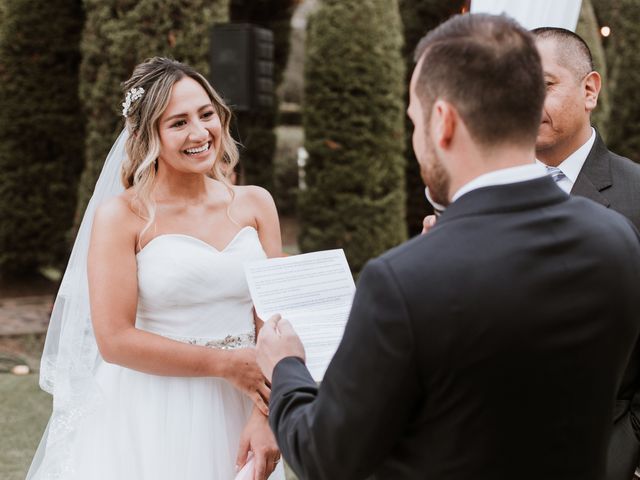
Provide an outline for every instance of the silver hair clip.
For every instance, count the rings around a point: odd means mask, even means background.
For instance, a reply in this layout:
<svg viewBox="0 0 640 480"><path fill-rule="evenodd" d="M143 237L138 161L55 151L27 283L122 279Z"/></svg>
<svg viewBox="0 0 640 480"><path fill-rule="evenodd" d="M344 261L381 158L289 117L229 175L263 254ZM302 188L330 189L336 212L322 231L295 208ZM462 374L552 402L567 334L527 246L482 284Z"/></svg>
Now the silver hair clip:
<svg viewBox="0 0 640 480"><path fill-rule="evenodd" d="M128 91L125 98L125 102L122 103L123 110L122 111L122 115L126 118L128 115L129 110L133 102L137 100L142 97L144 93L144 89L142 87L136 88L134 87Z"/></svg>

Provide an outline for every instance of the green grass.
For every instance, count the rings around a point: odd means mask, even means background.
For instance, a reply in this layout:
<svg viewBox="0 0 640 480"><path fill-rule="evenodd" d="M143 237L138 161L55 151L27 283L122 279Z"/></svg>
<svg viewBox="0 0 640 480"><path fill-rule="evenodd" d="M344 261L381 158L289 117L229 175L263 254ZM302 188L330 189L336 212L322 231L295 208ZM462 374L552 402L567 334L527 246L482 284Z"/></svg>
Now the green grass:
<svg viewBox="0 0 640 480"><path fill-rule="evenodd" d="M16 376L8 374L0 374L0 381L0 438L0 478L4 480L24 480L26 474L51 412L51 396L41 390L38 385L38 375Z"/></svg>

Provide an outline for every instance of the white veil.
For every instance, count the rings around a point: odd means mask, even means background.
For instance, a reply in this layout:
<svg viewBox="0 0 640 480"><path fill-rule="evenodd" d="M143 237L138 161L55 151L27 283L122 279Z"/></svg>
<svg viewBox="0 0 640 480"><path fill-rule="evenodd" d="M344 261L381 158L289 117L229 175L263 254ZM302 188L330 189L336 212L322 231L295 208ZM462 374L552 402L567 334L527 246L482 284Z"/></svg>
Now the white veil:
<svg viewBox="0 0 640 480"><path fill-rule="evenodd" d="M54 304L41 361L40 384L42 389L53 395L53 411L47 427L27 475L27 480L39 480L46 471L47 478L56 478L63 475L68 464L68 448L70 441L81 418L98 405L101 395L94 379L93 374L99 354L91 323L87 273L87 257L94 215L98 206L108 199L124 191L120 178L121 167L126 156L125 145L128 135L126 127L120 134L109 152L80 226L61 285Z"/></svg>

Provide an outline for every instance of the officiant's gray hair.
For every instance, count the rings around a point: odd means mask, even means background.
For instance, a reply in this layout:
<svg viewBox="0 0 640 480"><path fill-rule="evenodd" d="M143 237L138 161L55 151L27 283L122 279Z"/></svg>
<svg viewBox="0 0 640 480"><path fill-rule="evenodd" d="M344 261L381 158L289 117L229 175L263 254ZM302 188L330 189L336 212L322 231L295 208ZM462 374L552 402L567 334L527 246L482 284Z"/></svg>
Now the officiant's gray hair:
<svg viewBox="0 0 640 480"><path fill-rule="evenodd" d="M428 33L419 43L415 52L416 61L423 59L416 83L415 92L421 103L428 125L432 107L436 99L443 99L453 104L464 121L473 139L480 144L486 146L509 143L515 145L534 144L541 119L545 91L541 61L532 34L509 17L483 14L466 14L455 16Z"/></svg>
<svg viewBox="0 0 640 480"><path fill-rule="evenodd" d="M134 187L136 193L134 202L135 210L147 223L138 238L144 234L153 223L155 218L155 205L152 200L151 195L155 182L156 167L161 145L158 129L158 122L169 103L173 85L185 77L190 77L201 85L208 95L221 121L221 146L209 176L223 182L227 187L233 200L233 192L230 179L239 157L238 147L229 132L232 114L223 100L206 79L192 67L172 59L161 57L152 57L136 66L131 77L123 83L124 92L130 92L134 89L142 89L144 93L134 101L129 102L126 112L126 124L129 134L126 144L127 159L123 163L121 178L125 188Z"/></svg>

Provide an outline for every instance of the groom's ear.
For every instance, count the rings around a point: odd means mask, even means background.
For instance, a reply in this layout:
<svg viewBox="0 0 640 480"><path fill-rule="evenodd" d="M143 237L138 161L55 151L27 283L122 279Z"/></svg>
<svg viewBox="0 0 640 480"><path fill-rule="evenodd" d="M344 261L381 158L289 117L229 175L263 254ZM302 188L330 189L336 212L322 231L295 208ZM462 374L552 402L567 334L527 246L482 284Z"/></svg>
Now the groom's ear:
<svg viewBox="0 0 640 480"><path fill-rule="evenodd" d="M458 117L456 109L447 101L440 99L435 101L432 110L431 120L432 136L435 145L441 149L448 149L451 143L457 127Z"/></svg>

